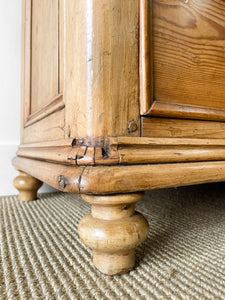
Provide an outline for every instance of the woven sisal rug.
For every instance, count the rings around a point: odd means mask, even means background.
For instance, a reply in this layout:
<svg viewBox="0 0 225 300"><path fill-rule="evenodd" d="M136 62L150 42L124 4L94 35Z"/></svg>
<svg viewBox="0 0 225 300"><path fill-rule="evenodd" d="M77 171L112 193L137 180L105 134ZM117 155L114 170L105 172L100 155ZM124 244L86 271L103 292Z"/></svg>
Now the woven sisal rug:
<svg viewBox="0 0 225 300"><path fill-rule="evenodd" d="M149 219L150 231L147 241L137 249L137 264L136 269L125 275L112 277L105 276L98 272L91 264L91 251L79 241L77 231L78 222L89 210L89 206L77 195L58 193L41 195L39 200L28 203L20 203L16 196L0 198L0 299L102 299L124 299L225 299L225 184L212 184L193 187L152 191L148 193L143 201L138 204L137 208Z"/></svg>

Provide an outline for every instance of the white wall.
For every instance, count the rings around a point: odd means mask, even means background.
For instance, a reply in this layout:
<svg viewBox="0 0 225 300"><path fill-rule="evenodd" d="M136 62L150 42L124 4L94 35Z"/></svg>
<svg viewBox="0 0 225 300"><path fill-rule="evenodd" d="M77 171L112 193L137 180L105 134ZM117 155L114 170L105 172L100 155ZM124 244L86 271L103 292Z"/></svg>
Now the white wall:
<svg viewBox="0 0 225 300"><path fill-rule="evenodd" d="M15 155L20 139L20 108L21 62L21 26L22 22L21 18L22 12L22 0L0 0L0 196L3 195L17 194L18 192L13 186L13 180L19 173L12 167L11 162L12 159ZM52 190L47 186L43 186L39 192L46 192Z"/></svg>

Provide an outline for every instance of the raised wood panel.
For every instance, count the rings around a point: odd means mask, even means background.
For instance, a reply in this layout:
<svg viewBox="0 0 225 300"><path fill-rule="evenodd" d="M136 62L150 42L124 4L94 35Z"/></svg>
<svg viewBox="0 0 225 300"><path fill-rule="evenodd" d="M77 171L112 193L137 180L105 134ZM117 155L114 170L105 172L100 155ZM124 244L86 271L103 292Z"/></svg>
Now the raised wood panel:
<svg viewBox="0 0 225 300"><path fill-rule="evenodd" d="M23 45L22 68L22 115L21 138L21 143L30 143L39 141L43 141L63 139L65 135L64 125L65 121L64 83L64 0L47 0L43 6L42 0L23 0Z"/></svg>
<svg viewBox="0 0 225 300"><path fill-rule="evenodd" d="M28 119L25 125L25 127L27 127L37 122L53 113L62 109L65 107L65 104L63 100L63 96L64 95L60 94L48 104L46 105L41 109L35 113L29 115Z"/></svg>
<svg viewBox="0 0 225 300"><path fill-rule="evenodd" d="M223 122L200 121L196 120L177 119L161 118L156 118L142 117L142 137L152 137L175 138L194 138L217 139L225 139L225 123Z"/></svg>
<svg viewBox="0 0 225 300"><path fill-rule="evenodd" d="M31 113L35 113L57 96L59 92L59 17L59 3L55 0L45 0L43 5L43 0L33 0L31 9L32 13L31 18L32 18L31 43Z"/></svg>
<svg viewBox="0 0 225 300"><path fill-rule="evenodd" d="M154 78L151 77L151 73L146 73L145 68L141 68L140 72L141 84L146 81L144 93L140 94L141 108L141 113L146 115L211 120L225 120L225 91L224 87L225 77L225 21L224 17L225 11L225 2L222 0L215 1L209 0L191 0L187 1L173 0L168 1L162 0L151 0L152 15L145 9L141 16L141 21L140 40L144 41L140 53L140 60L142 60L149 66L153 65L153 72ZM149 6L150 0L139 0L143 3L146 2ZM144 61L142 53L148 51ZM151 49L151 59L149 60L148 56ZM151 19L147 22L144 22L145 19ZM149 36L148 40L143 37ZM153 93L150 92L153 87ZM141 66L145 66L143 62Z"/></svg>
<svg viewBox="0 0 225 300"><path fill-rule="evenodd" d="M160 0L153 0L153 46L154 68L154 96L156 100L172 103L179 103L210 107L215 108L224 108L225 106L225 45L225 2L222 0L217 1L207 0L198 0L182 1L174 0L170 1Z"/></svg>
<svg viewBox="0 0 225 300"><path fill-rule="evenodd" d="M65 112L63 108L62 110L55 112L47 117L42 119L35 123L30 126L24 128L22 132L21 139L21 143L25 144L30 143L49 141L55 141L64 139L65 135L65 119L64 121Z"/></svg>

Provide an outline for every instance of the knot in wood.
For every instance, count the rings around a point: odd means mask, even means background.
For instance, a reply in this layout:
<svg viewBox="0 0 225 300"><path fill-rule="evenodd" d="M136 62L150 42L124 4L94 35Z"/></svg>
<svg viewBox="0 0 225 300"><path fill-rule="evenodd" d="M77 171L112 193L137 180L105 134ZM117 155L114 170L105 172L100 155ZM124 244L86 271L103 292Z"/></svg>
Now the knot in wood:
<svg viewBox="0 0 225 300"><path fill-rule="evenodd" d="M60 188L64 189L66 186L65 177L63 175L59 175L58 178L58 184Z"/></svg>

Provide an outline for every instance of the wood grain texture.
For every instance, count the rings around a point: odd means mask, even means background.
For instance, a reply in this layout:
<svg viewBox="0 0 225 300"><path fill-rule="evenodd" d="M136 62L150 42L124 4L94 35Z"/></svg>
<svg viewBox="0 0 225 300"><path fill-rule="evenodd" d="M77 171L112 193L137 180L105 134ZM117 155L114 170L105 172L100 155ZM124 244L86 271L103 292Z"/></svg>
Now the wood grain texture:
<svg viewBox="0 0 225 300"><path fill-rule="evenodd" d="M62 140L49 141L33 142L35 143L21 144L20 147L23 148L38 148L59 147L63 147L72 146L73 140L74 139L60 139Z"/></svg>
<svg viewBox="0 0 225 300"><path fill-rule="evenodd" d="M160 0L153 0L153 46L154 68L154 96L155 100L171 103L187 104L220 109L225 107L225 91L224 87L225 77L225 21L224 17L225 11L225 2L222 0L215 1L209 0L192 0L186 1L172 0L168 1Z"/></svg>
<svg viewBox="0 0 225 300"><path fill-rule="evenodd" d="M153 146L157 145L162 146L225 146L225 140L220 138L216 139L212 138L211 139L201 138L167 138L135 137L128 137L109 137L108 145L113 147L122 146L128 146L132 147L139 146ZM21 148L37 148L60 147L58 148L65 147L71 147L77 145L82 145L78 143L74 143L74 139L65 139L54 141L45 141L20 145ZM102 147L105 145L96 145L95 143L91 144L87 140L87 144L85 141L81 144L88 147L91 146L95 147L98 146Z"/></svg>
<svg viewBox="0 0 225 300"><path fill-rule="evenodd" d="M190 185L213 182L225 181L225 164L224 160L219 162L205 162L187 163L155 164L123 166L88 167L86 167L82 175L80 183L80 192L87 194L101 194L124 193L150 190L153 189L173 187Z"/></svg>
<svg viewBox="0 0 225 300"><path fill-rule="evenodd" d="M118 145L121 147L127 146L130 147L134 147L157 146L155 145L162 146L175 146L173 147L180 146L225 146L225 140L217 138L219 139L193 138L164 138L152 137L154 138L148 137L118 137L116 141L115 138L110 139L110 145Z"/></svg>
<svg viewBox="0 0 225 300"><path fill-rule="evenodd" d="M15 168L25 172L38 179L46 183L59 190L67 192L80 193L79 188L80 182L79 184L81 174L83 173L84 167L78 167L62 165L31 159L23 158L19 157L15 157L12 162Z"/></svg>
<svg viewBox="0 0 225 300"><path fill-rule="evenodd" d="M225 24L223 16L225 12L225 5L223 0L213 1L209 0L205 1L190 0L186 1L174 0L169 1L159 0L153 0L151 4L148 0L141 2L140 27L140 45L144 44L146 47L140 47L140 89L141 93L140 101L141 111L142 115L156 116L223 121L225 120L224 102L225 102L224 82L225 76L225 56L224 52L225 38L224 34ZM145 72L151 65L154 75L154 79L151 73ZM146 49L152 49L150 58ZM149 89L146 91L146 82L149 82ZM151 5L151 11L146 9L147 5ZM142 89L146 92L142 96ZM154 88L152 97L152 85ZM145 90L142 88L145 83ZM146 22L146 18L151 19Z"/></svg>
<svg viewBox="0 0 225 300"><path fill-rule="evenodd" d="M50 102L50 100L56 97L59 92L59 47L59 18L58 20L59 12L58 1L52 0L45 0L45 5L43 5L42 0L32 1L32 16L31 61L31 113L35 113Z"/></svg>
<svg viewBox="0 0 225 300"><path fill-rule="evenodd" d="M166 117L170 116L171 118L192 119L204 120L219 121L225 121L225 109L222 108L218 109L213 108L194 105L171 103L159 101L154 101L151 106L150 110L146 113L145 112L145 116L149 116Z"/></svg>
<svg viewBox="0 0 225 300"><path fill-rule="evenodd" d="M214 162L175 163L159 164L133 165L127 166L71 166L63 165L25 158L17 157L13 159L13 165L17 168L46 183L62 191L67 192L86 194L115 194L137 192L160 188L172 187L190 185L204 183L225 181L225 161Z"/></svg>
<svg viewBox="0 0 225 300"><path fill-rule="evenodd" d="M48 105L43 112L45 118L25 128L22 143L26 144L39 143L39 146L21 146L18 153L21 157L30 157L33 164L34 159L46 160L49 168L54 168L54 162L63 164L59 168L73 168L74 173L84 171L85 177L80 177L77 189L86 189L85 180L89 180L89 172L96 176L95 171L100 173L111 165L115 165L114 172L127 172L129 179L129 171L133 172L133 166L122 166L140 164L140 170L153 164L163 163L219 160L224 159L224 145L217 141L225 138L225 123L161 118L142 118L142 134L144 138L138 138L139 132L138 83L138 17L140 12L144 13L142 5L139 12L138 2L134 0L88 1L65 1L65 16L61 8L59 13L60 17L64 16L66 34L64 46L58 45L58 51L64 53L65 59L65 74L66 89L65 96L66 104L64 109L48 114ZM217 39L211 39L217 34L219 39L222 33L217 28L223 28L223 22L218 17L219 12L218 8L222 8L220 0L216 3L209 1L204 2L191 0L187 3L182 3L175 0L166 3L161 0L154 0L153 4L154 34L156 41L155 48L158 42L167 41L166 47L173 47L180 53L179 47L175 47L178 38L185 36L181 43L189 41L195 51L199 50L195 43L201 37L200 42L204 44L203 53L212 40L217 44ZM57 36L61 42L64 31L63 27L59 26ZM174 34L174 41L166 40L166 35L172 30ZM133 132L127 128L131 123L137 126L137 130ZM146 45L147 35L143 39L146 56L149 50ZM149 26L148 15L145 15L143 26ZM133 141L126 139L130 135L136 136ZM143 1L144 8L148 7L149 2ZM203 18L212 6L211 14ZM219 119L221 107L219 105L217 115ZM65 136L69 138L66 142L62 142ZM208 31L204 33L203 24ZM159 62L158 58L157 53L155 63ZM43 147L44 140L49 142ZM196 107L196 103L187 104ZM28 13L28 23L31 21ZM166 60L171 63L170 57ZM185 106L187 103L178 103ZM194 18L189 20L191 14ZM147 66L145 72L149 71ZM210 55L214 54L213 49ZM177 66L174 62L176 71ZM182 62L181 58L178 64Z"/></svg>
<svg viewBox="0 0 225 300"><path fill-rule="evenodd" d="M93 263L101 272L107 275L113 275L126 273L134 267L135 259L135 248L146 239L149 229L148 223L143 216L134 211L135 203L142 199L144 195L143 193L135 193L131 194L122 194L103 196L94 196L84 195L82 196L84 200L91 204L91 213L85 216L80 222L78 229L79 235L82 241L93 250Z"/></svg>
<svg viewBox="0 0 225 300"><path fill-rule="evenodd" d="M63 109L65 106L65 104L63 100L63 96L64 95L60 94L54 99L52 99L52 101L41 109L35 113L29 115L29 116L26 123L25 122L25 127L27 127L41 120L58 111Z"/></svg>
<svg viewBox="0 0 225 300"><path fill-rule="evenodd" d="M70 147L41 147L35 148L29 147L20 147L17 153L18 156L37 159L40 159L51 162L56 162L65 164L73 164L71 165L77 164L77 158L79 149L78 147L74 148Z"/></svg>
<svg viewBox="0 0 225 300"><path fill-rule="evenodd" d="M173 138L192 138L221 139L225 139L225 123L223 122L200 121L196 120L180 119L158 118L152 118L142 117L142 137Z"/></svg>
<svg viewBox="0 0 225 300"><path fill-rule="evenodd" d="M31 5L31 0L23 0L22 3L22 49L21 78L21 134L22 135L23 128L25 124L30 113L30 103L31 93L30 89L31 63Z"/></svg>
<svg viewBox="0 0 225 300"><path fill-rule="evenodd" d="M106 147L96 146L74 145L71 140L58 145L57 142L44 144L36 143L30 145L21 145L17 153L18 156L43 160L71 165L81 165L85 166L90 165L112 165L160 163L173 162L184 162L225 160L225 140L221 139L188 139L158 138L143 138L121 137L117 140L111 137L111 141Z"/></svg>
<svg viewBox="0 0 225 300"><path fill-rule="evenodd" d="M120 165L127 164L141 164L175 162L183 162L206 161L212 161L225 160L225 147L209 147L205 146L201 147L191 146L182 147L176 146L175 147L167 146L162 147L152 146L153 147L127 148L120 147L118 151L120 159L119 162Z"/></svg>
<svg viewBox="0 0 225 300"><path fill-rule="evenodd" d="M65 135L65 119L64 121L65 112L63 108L62 110L58 111L39 121L23 129L23 133L21 143L25 144L30 143L40 142L47 141L53 141L60 140L64 139Z"/></svg>
<svg viewBox="0 0 225 300"><path fill-rule="evenodd" d="M49 0L43 6L40 0L35 1L27 0L23 0L23 43L22 74L22 113L21 136L21 143L29 143L41 141L61 139L65 137L64 124L65 114L63 109L65 105L63 97L64 87L63 83L64 81L64 2L61 0L57 1Z"/></svg>
<svg viewBox="0 0 225 300"><path fill-rule="evenodd" d="M77 1L66 1L66 57L66 126L70 128L70 132L69 137L80 137L91 136L89 137L123 135L138 136L140 128L139 119L139 102L138 95L139 91L138 72L138 32L139 12L138 1L134 0L115 0L89 1L77 0ZM128 133L128 123L133 120L137 123L137 131Z"/></svg>

